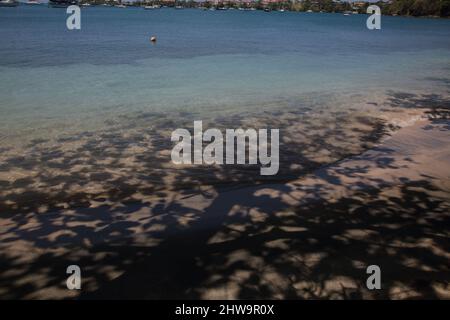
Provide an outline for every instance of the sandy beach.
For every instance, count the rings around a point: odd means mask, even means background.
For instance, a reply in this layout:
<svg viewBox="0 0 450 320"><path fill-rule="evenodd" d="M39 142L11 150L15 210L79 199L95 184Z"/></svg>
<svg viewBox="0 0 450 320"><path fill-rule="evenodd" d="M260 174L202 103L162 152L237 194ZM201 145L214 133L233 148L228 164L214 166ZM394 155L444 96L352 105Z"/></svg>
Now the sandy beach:
<svg viewBox="0 0 450 320"><path fill-rule="evenodd" d="M300 178L280 183L266 183L245 187L203 188L157 193L129 203L92 199L87 207L77 205L51 212L8 215L0 218L0 260L3 267L0 274L0 298L54 299L71 298L144 298L233 299L250 298L301 299L305 298L330 299L352 298L379 299L450 298L449 242L450 198L450 121L445 119L427 120L423 119L401 129L363 153L319 168ZM70 291L65 288L65 269L70 263L81 266L83 279L82 291ZM366 267L371 264L380 265L382 272L382 290L370 291L365 287Z"/></svg>

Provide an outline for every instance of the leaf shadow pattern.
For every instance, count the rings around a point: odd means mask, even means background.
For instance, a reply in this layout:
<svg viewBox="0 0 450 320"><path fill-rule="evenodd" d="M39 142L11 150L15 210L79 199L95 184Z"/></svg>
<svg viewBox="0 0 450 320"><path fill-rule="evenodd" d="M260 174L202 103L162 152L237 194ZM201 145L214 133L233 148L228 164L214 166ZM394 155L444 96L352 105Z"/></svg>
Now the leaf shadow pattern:
<svg viewBox="0 0 450 320"><path fill-rule="evenodd" d="M285 140L284 149L294 153L286 155L289 164L296 156L304 174L316 169L313 181L287 183L289 176L283 181L253 181L255 168L248 171L233 167L169 169L156 165L168 157L151 147L156 144L164 150L168 148L166 136L153 130L151 144L142 140L142 133L133 137L128 131L126 137L116 133L87 137L77 149L69 151L56 147L44 147L36 157L16 157L2 163L2 170L9 171L15 166L38 173L34 177L1 182L3 187L16 190L1 197L2 226L0 236L0 298L72 298L91 299L114 298L246 298L332 299L337 298L439 298L449 293L449 248L450 190L438 183L444 178L430 175L417 177L399 176L392 181L368 175L374 168L389 173L414 167L413 157L396 158L392 149L381 147L357 157L354 167L339 163L324 167L321 161L313 161L299 150L299 145ZM370 292L365 286L365 267L370 264L381 265L383 290ZM83 288L80 293L65 289L66 266L76 264L82 268ZM300 150L311 149L316 155L322 150L340 149L332 141L336 131L319 131L320 143L303 146ZM132 148L142 148L155 152L139 153L124 168L118 163L129 156L130 141L134 141ZM106 188L94 192L70 192L72 180L85 191L95 182ZM448 120L432 123L432 130L448 130ZM40 170L42 164L61 169L65 174L52 175L48 170ZM163 188L169 178L178 181L173 189ZM115 166L126 172L123 176L105 169ZM36 184L39 191L26 192L29 184ZM235 188L236 180L245 182ZM336 193L336 186L346 189ZM357 138L364 141L364 135L358 134ZM372 132L365 137L372 139Z"/></svg>

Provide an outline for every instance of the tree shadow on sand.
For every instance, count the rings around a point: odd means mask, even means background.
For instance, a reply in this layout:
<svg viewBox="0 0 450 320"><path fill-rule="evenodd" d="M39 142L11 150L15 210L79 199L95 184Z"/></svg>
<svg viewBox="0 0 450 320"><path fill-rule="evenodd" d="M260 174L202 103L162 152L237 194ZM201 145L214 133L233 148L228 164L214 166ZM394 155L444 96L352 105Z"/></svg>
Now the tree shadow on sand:
<svg viewBox="0 0 450 320"><path fill-rule="evenodd" d="M254 172L227 166L206 169L184 168L173 170L157 166L167 155L151 148L158 140L165 150L166 136L153 133L152 146L142 139L142 133L126 137L114 134L84 139L77 149L67 151L57 147L46 147L34 156L17 157L2 163L1 170L11 170L12 166L37 172L35 177L1 181L3 190L17 190L1 197L2 226L0 236L0 297L5 298L175 298L290 298L294 299L365 298L448 298L450 276L449 255L450 189L440 183L443 177L425 175L415 178L400 176L392 181L367 175L372 170L406 170L415 166L414 157L397 158L393 150L380 148L357 157L354 167L337 164L325 167L297 149L300 145L284 140L284 149L292 152L284 160L290 164L293 157L300 157L301 172L306 173L316 168L315 179L293 182L256 180ZM83 280L81 293L65 289L66 269L71 263L82 267ZM372 264L380 265L382 272L382 291L369 291L366 287L366 267ZM303 147L317 154L323 149L339 149L332 142L336 131L317 133L320 141ZM391 104L402 108L421 97L393 94ZM133 153L129 141L134 141L132 147L155 151L137 154L124 168L119 162ZM42 162L66 172L55 176L48 170L40 170ZM432 123L430 130L448 130L448 120ZM100 191L88 192L93 183L104 186ZM168 185L175 180L177 188L159 188ZM105 169L115 166L122 170L110 172ZM29 195L26 190L31 185L37 186ZM235 181L245 182L234 189ZM345 130L339 131L345 140Z"/></svg>

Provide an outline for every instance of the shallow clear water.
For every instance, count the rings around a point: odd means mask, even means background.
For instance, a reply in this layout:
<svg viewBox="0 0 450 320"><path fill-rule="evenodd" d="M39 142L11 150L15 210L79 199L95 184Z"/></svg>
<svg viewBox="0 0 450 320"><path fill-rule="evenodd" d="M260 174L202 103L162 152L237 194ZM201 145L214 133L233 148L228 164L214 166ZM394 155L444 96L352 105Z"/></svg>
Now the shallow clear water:
<svg viewBox="0 0 450 320"><path fill-rule="evenodd" d="M366 15L316 14L281 12L204 11L195 9L177 10L166 8L159 10L127 9L96 7L82 8L82 30L70 31L65 28L66 10L37 6L20 6L16 8L0 8L0 136L5 140L12 136L36 137L45 133L57 136L69 129L82 130L102 127L106 119L113 119L117 116L149 111L168 112L174 111L197 112L201 117L245 110L258 112L261 108L281 108L285 105L307 106L333 103L329 95L374 94L387 90L406 91L421 91L431 93L448 92L448 79L450 75L450 20L382 17L382 31L368 31L365 25ZM150 35L157 35L158 41L154 46L149 41Z"/></svg>

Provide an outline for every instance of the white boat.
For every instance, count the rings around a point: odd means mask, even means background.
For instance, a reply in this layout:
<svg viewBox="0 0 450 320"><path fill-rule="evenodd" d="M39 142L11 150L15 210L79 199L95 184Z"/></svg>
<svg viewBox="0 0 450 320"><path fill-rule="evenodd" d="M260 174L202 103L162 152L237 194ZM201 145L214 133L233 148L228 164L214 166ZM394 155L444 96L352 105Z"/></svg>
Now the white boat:
<svg viewBox="0 0 450 320"><path fill-rule="evenodd" d="M115 5L115 7L120 8L126 8L126 6L122 4L118 4L120 5Z"/></svg>
<svg viewBox="0 0 450 320"><path fill-rule="evenodd" d="M36 0L29 0L24 4L29 5L40 5L40 2Z"/></svg>
<svg viewBox="0 0 450 320"><path fill-rule="evenodd" d="M144 6L145 11L146 10L159 9L162 7L159 5L146 5L148 6Z"/></svg>
<svg viewBox="0 0 450 320"><path fill-rule="evenodd" d="M19 5L19 3L17 1L13 0L0 0L0 7L15 7Z"/></svg>

